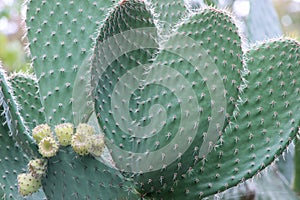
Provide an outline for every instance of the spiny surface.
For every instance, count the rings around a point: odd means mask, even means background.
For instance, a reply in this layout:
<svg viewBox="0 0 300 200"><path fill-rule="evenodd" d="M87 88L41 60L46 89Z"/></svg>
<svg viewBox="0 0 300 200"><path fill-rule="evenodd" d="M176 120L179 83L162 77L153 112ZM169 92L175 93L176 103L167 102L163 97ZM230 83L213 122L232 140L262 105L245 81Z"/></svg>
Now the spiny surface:
<svg viewBox="0 0 300 200"><path fill-rule="evenodd" d="M20 113L23 117L25 122L25 124L28 128L30 131L32 129L39 124L41 124L45 123L45 120L44 109L41 103L40 98L38 92L38 87L36 79L31 75L26 75L18 73L19 74L14 74L9 78L9 82L10 80L12 86L13 94L16 98L17 104L18 104L20 109Z"/></svg>
<svg viewBox="0 0 300 200"><path fill-rule="evenodd" d="M121 3L111 14L100 31L93 57L93 83L95 87L95 110L100 124L109 142L108 147L112 152L114 158L119 159L122 154L120 151L130 151L135 150L135 144L132 143L132 138L135 134L131 132L130 127L137 126L134 123L135 119L131 119L133 113L138 112L134 110L132 99L139 98L139 87L143 81L144 77L143 73L146 66L158 46L156 42L157 30L154 24L152 15L143 2L141 1L128 0Z"/></svg>
<svg viewBox="0 0 300 200"><path fill-rule="evenodd" d="M33 139L30 135L28 130L22 117L20 114L19 108L15 100L11 86L5 73L2 69L2 66L0 66L0 103L3 109L2 115L6 118L5 122L7 125L9 129L10 133L13 137L15 141L29 157L31 157L38 156L36 144L35 146Z"/></svg>
<svg viewBox="0 0 300 200"><path fill-rule="evenodd" d="M132 96L129 103L130 118L125 115L122 103L124 96L112 95L112 99L116 97L117 101L112 102L112 113L118 109L118 115L113 116L120 128L123 122L136 126L128 126L128 132L133 134L127 139L123 133L121 143L123 150L132 151L136 154L125 154L119 153L116 162L122 170L136 172L134 177L140 192L145 193L173 187L183 173L190 169L213 148L221 133L226 122L226 117L231 115L237 103L238 87L241 83L242 58L241 39L232 18L227 13L213 9L206 9L193 15L181 24L171 37L162 46L160 51L149 69L140 72L146 74L142 86ZM123 85L127 84L128 78L124 78ZM120 133L120 129L113 129L116 133ZM121 93L127 95L130 91ZM125 140L130 141L125 144ZM112 118L108 115L107 119Z"/></svg>
<svg viewBox="0 0 300 200"><path fill-rule="evenodd" d="M34 68L38 81L40 96L45 109L45 113L48 123L55 125L64 122L73 122L73 114L77 114L72 112L72 103L76 97L72 96L73 88L73 84L77 74L78 69L82 63L88 56L88 52L93 41L93 35L96 31L96 27L99 26L113 4L113 1L109 0L96 2L91 0L83 1L50 1L42 0L38 1L30 0L27 3L27 17L26 21L29 43L29 47Z"/></svg>
<svg viewBox="0 0 300 200"><path fill-rule="evenodd" d="M134 193L133 186L126 182L120 173L115 169L109 167L89 156L81 157L77 157L74 152L68 154L60 152L58 156L50 159L49 162L47 174L43 181L43 188L48 199L63 199L67 200L78 199L90 199L92 200L97 199L101 200L114 199L126 199L130 200L139 199L138 195Z"/></svg>
<svg viewBox="0 0 300 200"><path fill-rule="evenodd" d="M177 23L187 14L187 11L186 6L184 0L178 0L174 1L168 0L149 0L149 2L155 13L155 18L157 21L157 26L158 24L160 26L160 30L162 34L169 34Z"/></svg>
<svg viewBox="0 0 300 200"><path fill-rule="evenodd" d="M219 141L218 147L179 180L177 185L171 190L162 194L162 198L170 199L181 198L188 198L193 199L206 197L211 194L217 193L234 186L243 181L252 177L271 163L282 153L297 134L300 118L300 86L297 79L300 75L300 45L296 41L279 39L275 41L265 43L246 52L248 73L246 70L247 87L241 95L243 102L236 111L231 123L226 129L224 134Z"/></svg>
<svg viewBox="0 0 300 200"><path fill-rule="evenodd" d="M6 124L6 120L4 115L0 115L0 153L1 151L0 160L0 169L1 173L0 182L0 187L2 191L0 193L4 195L0 197L1 198L5 199L20 200L25 199L18 193L17 176L18 174L26 172L26 166L28 161L27 158L21 149L16 144ZM42 199L46 196L40 191L31 198L25 198L28 199ZM2 113L4 108L1 106L0 111Z"/></svg>

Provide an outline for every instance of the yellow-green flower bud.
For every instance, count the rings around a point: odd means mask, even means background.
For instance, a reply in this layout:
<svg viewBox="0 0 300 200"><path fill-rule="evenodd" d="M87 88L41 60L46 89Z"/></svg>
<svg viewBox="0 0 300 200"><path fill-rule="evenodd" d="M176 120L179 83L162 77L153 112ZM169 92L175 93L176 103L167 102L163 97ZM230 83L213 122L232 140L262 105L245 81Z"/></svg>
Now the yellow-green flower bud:
<svg viewBox="0 0 300 200"><path fill-rule="evenodd" d="M55 156L59 148L59 146L58 144L53 137L47 137L43 139L42 139L38 146L39 146L39 150L40 154L44 157L50 157Z"/></svg>
<svg viewBox="0 0 300 200"><path fill-rule="evenodd" d="M32 135L35 140L38 145L42 139L46 137L51 137L52 135L50 126L46 124L41 124L37 126L32 130Z"/></svg>
<svg viewBox="0 0 300 200"><path fill-rule="evenodd" d="M47 161L43 159L33 159L35 160L30 160L28 164L28 169L31 174L35 177L39 178L43 176L45 174L47 167Z"/></svg>
<svg viewBox="0 0 300 200"><path fill-rule="evenodd" d="M74 128L73 124L69 123L62 123L64 124L60 124L56 126L55 125L55 130L56 136L60 144L60 145L65 146L70 145L71 143L72 136L74 132Z"/></svg>
<svg viewBox="0 0 300 200"><path fill-rule="evenodd" d="M19 192L21 195L26 196L33 193L38 191L38 190L41 186L41 179L36 177L35 177L31 174L21 173L23 174L19 174L17 178L18 182L18 186Z"/></svg>
<svg viewBox="0 0 300 200"><path fill-rule="evenodd" d="M88 141L88 135L83 134L79 133L77 133L72 136L71 145L74 151L78 154L82 156L87 155L89 153L88 150L89 147L87 146L89 145L87 139Z"/></svg>
<svg viewBox="0 0 300 200"><path fill-rule="evenodd" d="M104 139L103 135L97 134L90 136L89 137L87 141L88 143L88 152L92 155L98 157L102 155L103 151L105 146Z"/></svg>
<svg viewBox="0 0 300 200"><path fill-rule="evenodd" d="M82 123L78 125L76 129L76 133L87 135L91 135L95 134L95 131L93 127L88 124L84 123Z"/></svg>

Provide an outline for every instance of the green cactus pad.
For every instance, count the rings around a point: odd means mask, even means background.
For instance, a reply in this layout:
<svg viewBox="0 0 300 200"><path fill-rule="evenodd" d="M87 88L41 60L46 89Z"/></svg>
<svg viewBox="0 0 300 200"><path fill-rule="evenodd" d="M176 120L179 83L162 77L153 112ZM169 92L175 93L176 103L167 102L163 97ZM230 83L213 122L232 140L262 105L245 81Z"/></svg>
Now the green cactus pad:
<svg viewBox="0 0 300 200"><path fill-rule="evenodd" d="M74 101L72 107L73 111L75 111L77 115L74 115L74 124L75 126L79 124L80 123L86 123L90 117L94 110L94 104L92 92L91 80L90 59L86 59L81 65L77 74L74 84L73 93Z"/></svg>
<svg viewBox="0 0 300 200"><path fill-rule="evenodd" d="M109 167L89 156L79 157L73 152L67 154L60 151L57 157L49 159L47 175L43 180L43 188L48 199L66 199L64 200L73 199L127 199L129 200L140 199L130 182L125 181L121 174L115 169Z"/></svg>
<svg viewBox="0 0 300 200"><path fill-rule="evenodd" d="M134 173L134 178L140 190L145 193L171 187L175 184L180 176L196 163L212 149L219 136L218 131L221 132L227 116L231 115L235 107L238 93L238 87L241 83L242 57L241 40L237 28L232 19L227 13L213 9L206 9L192 16L181 24L165 44L161 46L161 50L154 60L154 64L146 66L128 68L126 74L116 74L117 68L105 73L98 87L100 92L96 101L96 111L99 110L100 122L105 133L109 139L113 139L113 145L107 144L117 165L122 171Z"/></svg>
<svg viewBox="0 0 300 200"><path fill-rule="evenodd" d="M20 147L17 146L11 134L7 125L5 125L6 121L5 117L3 114L0 118L0 153L1 151L0 158L0 170L1 174L0 181L0 189L1 187L0 198L3 199L9 199L20 200L24 199L18 192L17 178L17 174L26 172L26 166L28 161L27 158ZM33 196L36 198L42 199L45 197L42 191L40 191ZM1 106L0 112L3 112L3 107ZM32 198L27 198L30 199Z"/></svg>
<svg viewBox="0 0 300 200"><path fill-rule="evenodd" d="M297 134L300 118L299 102L300 86L297 80L300 75L300 44L292 40L287 40L280 39L262 44L250 50L246 53L247 67L244 78L248 81L245 89L241 95L243 102L236 111L231 123L226 129L216 149L194 167L179 180L177 185L169 191L162 194L162 198L164 197L168 199L183 198L195 199L205 197L211 194L217 193L234 186L252 177L271 163L282 153Z"/></svg>
<svg viewBox="0 0 300 200"><path fill-rule="evenodd" d="M157 26L158 24L160 26L160 30L162 34L169 34L172 30L174 26L175 25L183 18L187 15L187 11L186 6L184 0L179 0L175 1L171 0L150 0L150 5L154 10L155 14L155 18L157 21Z"/></svg>
<svg viewBox="0 0 300 200"><path fill-rule="evenodd" d="M8 199L9 198L16 198L21 197L18 195L17 178L17 174L26 171L26 167L27 161L26 156L20 153L20 148L16 146L12 136L9 135L9 130L7 126L5 126L1 125L5 122L5 120L3 116L1 116L1 123L0 129L1 133L0 138L0 148L1 152L0 163L0 171L2 172L2 176L0 179L0 185L4 192L4 197Z"/></svg>
<svg viewBox="0 0 300 200"><path fill-rule="evenodd" d="M38 156L37 149L37 147L35 146L33 138L30 136L24 121L20 114L20 109L17 104L10 85L8 81L5 73L2 69L2 66L0 66L0 103L3 109L2 115L5 115L6 120L4 121L8 126L10 133L13 137L18 145L23 149L24 153L25 153L30 157Z"/></svg>
<svg viewBox="0 0 300 200"><path fill-rule="evenodd" d="M124 98L124 102L116 106L114 100L119 100L123 98L121 92L133 89L133 94L128 93L134 97L138 97L138 88L144 80L138 76L133 79L128 79L126 84L122 85L122 79L126 79L126 76L130 76L131 70L141 74L145 68L144 64L147 64L152 57L158 46L156 42L157 30L154 24L152 15L146 6L143 1L135 0L128 0L121 3L111 14L100 31L94 53L93 62L92 84L95 88L95 109L98 120L102 127L109 141L114 141L114 144L110 144L109 149L115 145L122 146L126 149L133 149L131 134L124 133L118 123L131 123L127 117L123 120L116 122L112 116L112 112L115 112L115 116L121 117L128 113L121 113L131 108L126 106L129 102L130 103L128 99ZM121 155L116 151L112 151L113 157L117 158ZM116 95L116 98L111 98L112 95ZM131 109L129 113L135 113ZM119 89L117 84L121 84Z"/></svg>
<svg viewBox="0 0 300 200"><path fill-rule="evenodd" d="M27 29L27 35L29 42L29 46L34 68L38 81L40 96L45 109L45 113L48 123L55 125L64 122L73 122L73 113L72 109L73 95L73 85L78 69L83 61L87 58L89 50L93 42L93 35L96 31L96 27L100 25L105 18L110 8L113 4L112 0L98 1L89 0L85 1L41 1L29 0L27 3L27 17L26 21Z"/></svg>
<svg viewBox="0 0 300 200"><path fill-rule="evenodd" d="M9 77L9 82L10 80L12 86L13 94L15 97L20 109L20 113L23 117L25 122L25 124L30 130L32 129L39 124L41 124L45 123L45 119L44 110L42 106L38 92L38 89L37 82L34 76L27 74L23 74L17 73L19 74L13 74L13 75Z"/></svg>

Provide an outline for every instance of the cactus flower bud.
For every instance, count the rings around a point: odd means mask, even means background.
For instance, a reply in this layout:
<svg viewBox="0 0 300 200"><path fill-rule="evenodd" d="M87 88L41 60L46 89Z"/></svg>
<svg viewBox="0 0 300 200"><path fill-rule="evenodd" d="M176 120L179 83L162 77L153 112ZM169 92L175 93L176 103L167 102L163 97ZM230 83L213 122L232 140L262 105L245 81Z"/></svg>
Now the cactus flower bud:
<svg viewBox="0 0 300 200"><path fill-rule="evenodd" d="M55 156L59 148L59 146L58 144L53 137L47 137L43 139L42 139L40 143L39 144L39 150L40 154L44 157L50 157Z"/></svg>
<svg viewBox="0 0 300 200"><path fill-rule="evenodd" d="M51 137L52 135L50 126L46 124L41 124L37 126L32 130L32 135L35 140L38 145L42 139L46 137Z"/></svg>
<svg viewBox="0 0 300 200"><path fill-rule="evenodd" d="M78 125L76 129L76 133L87 135L91 135L95 134L95 131L93 127L88 124L84 123L82 123Z"/></svg>
<svg viewBox="0 0 300 200"><path fill-rule="evenodd" d="M28 164L28 167L29 171L34 177L39 178L45 174L47 166L47 161L43 159L33 159L35 160L30 160Z"/></svg>
<svg viewBox="0 0 300 200"><path fill-rule="evenodd" d="M21 195L26 196L33 193L38 191L38 190L41 186L41 179L36 177L35 177L31 174L21 173L23 174L19 174L17 178L18 182L18 186L19 192Z"/></svg>
<svg viewBox="0 0 300 200"><path fill-rule="evenodd" d="M93 155L94 156L98 157L102 155L103 151L105 146L104 139L103 135L97 134L90 136L89 137L87 141L88 143L88 149L89 153Z"/></svg>
<svg viewBox="0 0 300 200"><path fill-rule="evenodd" d="M74 128L73 124L69 123L62 123L64 124L60 124L56 126L55 125L55 130L56 136L61 146L67 146L71 144L71 142L72 136L74 132Z"/></svg>

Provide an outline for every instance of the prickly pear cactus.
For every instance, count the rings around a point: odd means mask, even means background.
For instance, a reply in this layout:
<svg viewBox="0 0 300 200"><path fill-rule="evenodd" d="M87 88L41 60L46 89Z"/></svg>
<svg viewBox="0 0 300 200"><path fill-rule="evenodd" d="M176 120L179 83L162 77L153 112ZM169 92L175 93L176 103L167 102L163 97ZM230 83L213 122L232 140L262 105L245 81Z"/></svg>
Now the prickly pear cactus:
<svg viewBox="0 0 300 200"><path fill-rule="evenodd" d="M184 0L173 1L165 0L158 1L156 0L149 0L150 6L153 8L155 13L154 18L158 21L157 25L161 27L160 28L159 30L162 35L166 36L172 32L172 27L175 25L182 19L187 15L187 11L186 6Z"/></svg>
<svg viewBox="0 0 300 200"><path fill-rule="evenodd" d="M7 121L7 115L9 115L9 108L3 99L3 95L1 98L1 104L0 109L1 113L0 120L0 150L1 154L0 165L1 176L0 181L0 192L1 198L6 199L23 199L22 195L18 193L17 174L26 172L26 166L29 159L22 150L21 146L18 145L15 140L13 134L14 134L9 127L13 125L9 125L10 121ZM43 192L39 192L32 195L32 199L37 198L41 199L45 198Z"/></svg>
<svg viewBox="0 0 300 200"><path fill-rule="evenodd" d="M184 1L129 0L115 1L60 1L28 0L27 4L27 36L35 75L13 75L9 80L1 70L0 104L1 114L0 139L0 171L5 172L0 182L2 198L22 199L24 195L29 199L185 199L201 199L233 187L259 173L276 159L296 137L300 120L300 87L297 79L300 75L300 45L296 40L282 38L264 42L245 50L245 43L234 18L230 13L209 7L198 10L189 8ZM95 122L90 116L96 116Z"/></svg>
<svg viewBox="0 0 300 200"><path fill-rule="evenodd" d="M299 69L300 65L299 60L300 50L299 43L292 40L279 40L268 42L255 47L246 53L247 58L245 70L243 74L246 80L245 87L241 96L241 102L233 116L230 123L224 131L215 151L213 151L194 167L195 170L185 174L183 179L178 182L177 187L163 194L166 197L181 195L191 199L201 198L224 190L245 180L250 178L257 173L273 162L288 145L297 134L298 130L295 124L299 119L299 85L296 80L299 75ZM294 62L294 66L289 64Z"/></svg>
<svg viewBox="0 0 300 200"><path fill-rule="evenodd" d="M17 101L20 105L20 113L23 117L26 125L29 129L32 129L38 125L41 124L45 123L45 116L38 92L38 88L36 78L31 75L26 75L18 73L19 74L14 74L8 78L12 86L13 91L13 95L17 98Z"/></svg>
<svg viewBox="0 0 300 200"><path fill-rule="evenodd" d="M73 116L77 113L70 112L75 97L72 97L73 85L77 73L83 61L88 57L91 46L93 42L93 35L96 31L96 27L100 26L106 15L113 4L113 0L99 1L99 2L90 0L86 1L60 1L50 2L42 0L37 1L33 0L27 1L27 16L26 20L27 30L27 35L29 42L29 47L36 76L38 80L39 92L46 117L47 122L55 125L62 122L72 122Z"/></svg>
<svg viewBox="0 0 300 200"><path fill-rule="evenodd" d="M104 73L96 73L99 78L95 106L96 113L100 116L99 121L108 138L113 140L113 144L108 146L117 165L123 171L132 172L139 185L146 187L142 190L159 190L162 186L170 188L179 177L211 149L218 138L227 115L231 115L237 100L238 87L241 83L242 57L241 41L237 28L230 18L228 14L221 12L216 12L212 9L208 9L195 15L181 24L169 40L162 46L163 50L158 53L152 65L148 67L142 62L137 62L137 66L127 63L135 57L124 54L129 57L113 63L105 69L103 63L108 63L107 58L111 59L105 52L102 40L98 39L93 62L93 67L98 68ZM210 31L218 29L224 35L218 36L214 42L210 36ZM210 117L217 118L213 122L207 123ZM150 34L150 29L144 29L145 34ZM210 106L211 101L215 101L214 109ZM141 53L136 56L136 60L141 59ZM108 74L112 71L114 72L109 80ZM189 36L185 33L196 32ZM219 24L228 24L225 28ZM201 31L197 32L198 27L202 27ZM123 45L121 40L115 42ZM216 23L217 18L222 23ZM148 39L141 36L141 40ZM215 87L217 82L220 88ZM149 43L149 47L155 46ZM220 127L216 127L218 122Z"/></svg>

